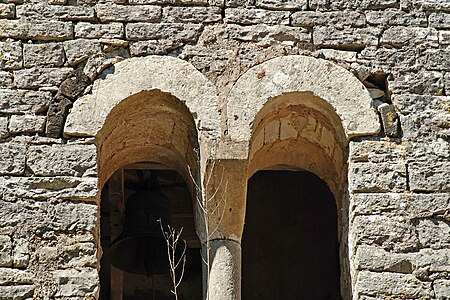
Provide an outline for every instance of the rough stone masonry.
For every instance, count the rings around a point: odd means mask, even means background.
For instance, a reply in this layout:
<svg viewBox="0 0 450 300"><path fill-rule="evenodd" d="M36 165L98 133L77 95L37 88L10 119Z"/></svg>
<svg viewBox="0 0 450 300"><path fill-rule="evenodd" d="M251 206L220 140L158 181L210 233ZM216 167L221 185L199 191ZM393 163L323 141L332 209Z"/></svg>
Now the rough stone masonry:
<svg viewBox="0 0 450 300"><path fill-rule="evenodd" d="M76 102L98 90L95 85L114 72L114 66L131 59L152 56L167 56L187 62L207 78L217 90L220 150L232 156L236 148L226 149L231 121L227 116L228 97L237 80L250 69L274 58L299 55L325 60L351 73L368 91L382 128L380 132L349 137L345 150L348 154L346 174L348 202L343 209L348 219L347 236L350 278L343 279L351 285L345 299L450 299L450 0L108 0L1 0L0 8L0 299L94 299L98 297L100 260L98 200L98 162L95 136L63 134L68 115ZM241 299L238 292L218 294L214 299Z"/></svg>

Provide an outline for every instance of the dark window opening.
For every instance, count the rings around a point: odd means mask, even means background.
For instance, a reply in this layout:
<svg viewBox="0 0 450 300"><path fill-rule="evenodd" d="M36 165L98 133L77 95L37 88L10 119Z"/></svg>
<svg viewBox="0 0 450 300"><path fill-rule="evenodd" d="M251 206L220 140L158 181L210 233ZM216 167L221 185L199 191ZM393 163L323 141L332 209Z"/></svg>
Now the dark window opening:
<svg viewBox="0 0 450 300"><path fill-rule="evenodd" d="M312 173L292 171L260 171L251 177L248 183L246 219L242 242L242 258L243 262L242 277L242 299L247 300L281 299L285 300L294 299L341 299L340 286L339 247L337 229L337 212L334 198L324 181Z"/></svg>

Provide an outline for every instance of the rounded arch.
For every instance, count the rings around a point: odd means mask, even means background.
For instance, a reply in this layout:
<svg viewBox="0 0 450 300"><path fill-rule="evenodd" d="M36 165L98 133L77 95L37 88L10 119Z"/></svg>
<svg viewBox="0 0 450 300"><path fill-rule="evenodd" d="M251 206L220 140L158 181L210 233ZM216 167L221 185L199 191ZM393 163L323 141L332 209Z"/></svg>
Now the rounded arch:
<svg viewBox="0 0 450 300"><path fill-rule="evenodd" d="M320 59L297 55L292 55L272 59L250 69L240 77L231 90L228 99L227 111L228 121L228 132L232 141L249 141L254 123L257 114L269 101L278 96L293 92L310 92L319 99L323 99L333 107L340 119L347 139L356 136L376 134L380 129L380 124L369 93L362 83L350 72L330 62Z"/></svg>
<svg viewBox="0 0 450 300"><path fill-rule="evenodd" d="M149 91L157 89L171 94L184 103L192 114L200 136L210 139L217 139L220 135L220 119L218 103L218 93L216 87L201 73L189 63L177 58L166 56L148 56L128 59L115 64L103 72L99 79L94 82L92 92L76 100L66 121L64 132L65 136L96 136L112 109L120 103L123 99L143 91Z"/></svg>

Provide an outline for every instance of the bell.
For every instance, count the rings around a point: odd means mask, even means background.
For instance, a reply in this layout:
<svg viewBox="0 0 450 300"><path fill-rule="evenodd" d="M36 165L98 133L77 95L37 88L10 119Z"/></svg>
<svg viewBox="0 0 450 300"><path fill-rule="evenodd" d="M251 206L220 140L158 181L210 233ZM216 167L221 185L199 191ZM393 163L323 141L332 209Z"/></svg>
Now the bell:
<svg viewBox="0 0 450 300"><path fill-rule="evenodd" d="M161 223L164 229L170 224L170 215L168 198L157 189L144 189L136 192L127 199L122 233L113 241L109 250L109 259L112 265L124 271L132 273L149 275L165 273L169 271L169 265L167 248L167 244L161 230Z"/></svg>

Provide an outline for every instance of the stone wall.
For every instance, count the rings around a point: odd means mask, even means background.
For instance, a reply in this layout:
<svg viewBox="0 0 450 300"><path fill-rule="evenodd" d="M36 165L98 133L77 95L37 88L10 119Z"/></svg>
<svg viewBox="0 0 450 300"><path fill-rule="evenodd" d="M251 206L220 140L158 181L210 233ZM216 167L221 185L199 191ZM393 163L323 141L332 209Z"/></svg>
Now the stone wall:
<svg viewBox="0 0 450 300"><path fill-rule="evenodd" d="M347 233L351 278L344 279L351 284L353 299L449 299L450 292L450 1L442 0L129 0L104 1L90 0L2 0L0 6L0 299L87 299L97 297L99 260L98 229L97 154L94 137L69 137L62 134L67 115L75 100L91 91L93 81L115 71L110 66L133 57L159 55L176 57L190 63L217 87L222 141L228 139L227 98L236 81L249 69L272 58L298 54L327 60L352 72L367 88L378 111L383 130L377 135L353 137L348 143L348 203L341 208L348 216Z"/></svg>

